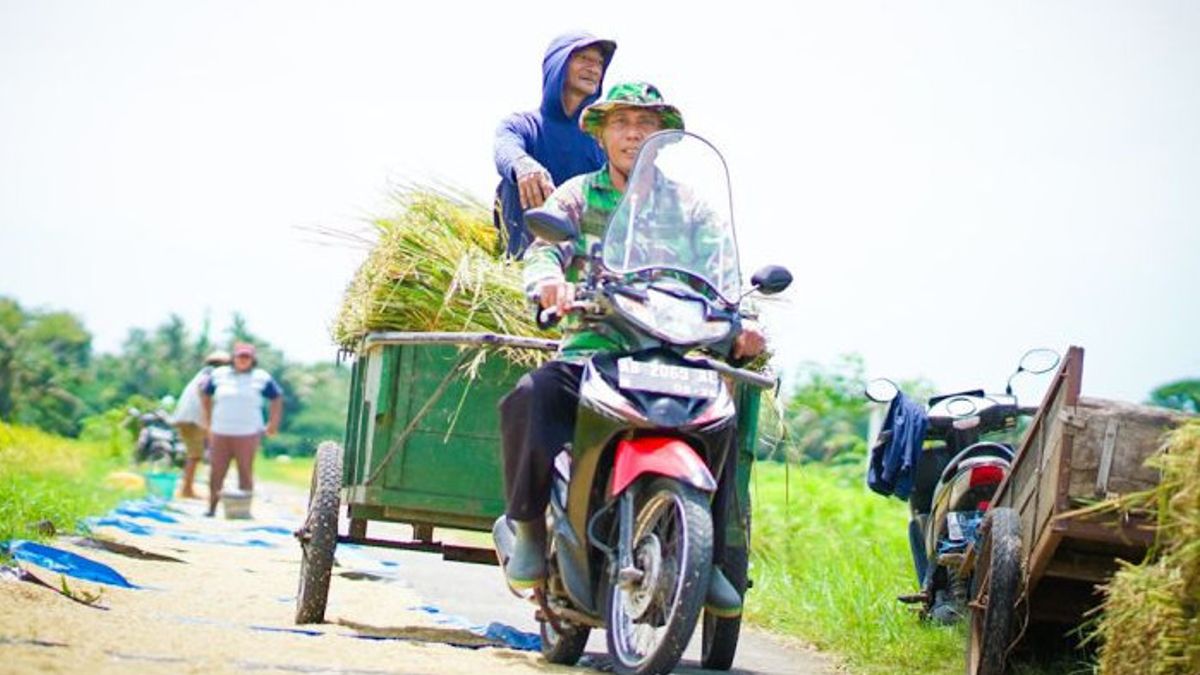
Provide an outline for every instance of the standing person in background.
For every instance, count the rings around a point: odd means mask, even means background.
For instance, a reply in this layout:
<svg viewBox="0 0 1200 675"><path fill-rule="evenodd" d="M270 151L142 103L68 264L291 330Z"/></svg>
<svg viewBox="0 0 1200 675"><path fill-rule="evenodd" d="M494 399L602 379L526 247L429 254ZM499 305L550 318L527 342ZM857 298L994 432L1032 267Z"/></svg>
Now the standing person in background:
<svg viewBox="0 0 1200 675"><path fill-rule="evenodd" d="M207 356L201 370L189 381L180 394L172 417L172 421L187 449L187 455L180 494L184 498L197 498L194 489L194 479L197 468L203 457L207 432L200 396L200 385L216 367L229 365L231 359L229 352L217 349Z"/></svg>
<svg viewBox="0 0 1200 675"><path fill-rule="evenodd" d="M234 344L232 365L215 368L200 386L202 405L208 425L211 454L208 516L214 516L228 468L231 460L236 460L240 490L249 493L253 488L253 461L264 431L268 437L277 433L282 415L282 390L269 373L257 367L255 347L246 343ZM269 420L264 426L263 413L263 401L269 401Z"/></svg>
<svg viewBox="0 0 1200 675"><path fill-rule="evenodd" d="M501 179L497 191L493 216L510 257L520 258L532 239L523 222L523 211L542 205L556 186L577 175L598 170L604 163L604 154L593 138L579 128L579 112L599 97L605 73L616 48L616 42L597 38L587 32L573 32L558 36L550 43L543 60L543 96L539 110L516 113L505 119L497 129L494 154L496 167Z"/></svg>

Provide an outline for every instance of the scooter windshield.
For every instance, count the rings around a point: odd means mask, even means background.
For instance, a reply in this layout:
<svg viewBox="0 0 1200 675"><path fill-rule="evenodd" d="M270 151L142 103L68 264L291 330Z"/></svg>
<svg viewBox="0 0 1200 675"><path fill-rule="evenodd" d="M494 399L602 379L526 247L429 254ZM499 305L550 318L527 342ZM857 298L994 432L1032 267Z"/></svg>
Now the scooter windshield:
<svg viewBox="0 0 1200 675"><path fill-rule="evenodd" d="M740 274L736 241L733 228L728 173L722 156L711 144L696 135L672 129L654 134L643 143L628 181L626 191L607 228L603 246L603 259L605 268L620 273L682 272L690 280L700 280L729 304L736 303L740 295Z"/></svg>

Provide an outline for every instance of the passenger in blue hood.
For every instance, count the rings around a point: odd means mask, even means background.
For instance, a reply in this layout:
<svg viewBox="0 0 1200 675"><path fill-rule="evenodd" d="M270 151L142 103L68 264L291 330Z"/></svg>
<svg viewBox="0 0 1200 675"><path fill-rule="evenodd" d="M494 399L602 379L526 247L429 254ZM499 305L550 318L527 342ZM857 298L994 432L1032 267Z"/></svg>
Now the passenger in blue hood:
<svg viewBox="0 0 1200 675"><path fill-rule="evenodd" d="M604 154L594 139L579 128L579 114L583 108L598 99L606 70L616 49L615 42L598 38L584 31L563 34L551 41L543 60L543 95L539 110L512 114L497 128L494 154L496 167L501 179L495 199L494 220L505 242L508 255L520 258L532 239L523 222L523 210L541 205L556 186L577 175L598 170L604 164Z"/></svg>

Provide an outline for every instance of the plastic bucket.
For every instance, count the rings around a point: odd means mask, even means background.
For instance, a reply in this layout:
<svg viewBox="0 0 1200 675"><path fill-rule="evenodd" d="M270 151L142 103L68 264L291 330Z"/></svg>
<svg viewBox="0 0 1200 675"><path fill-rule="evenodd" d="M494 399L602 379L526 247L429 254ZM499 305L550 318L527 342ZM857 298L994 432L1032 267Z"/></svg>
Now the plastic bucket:
<svg viewBox="0 0 1200 675"><path fill-rule="evenodd" d="M252 497L252 493L239 490L224 490L221 495L221 502L223 506L226 519L247 519L251 518L250 509Z"/></svg>
<svg viewBox="0 0 1200 675"><path fill-rule="evenodd" d="M165 500L170 500L174 497L178 474L170 472L149 472L144 474L147 490L150 495L159 497Z"/></svg>

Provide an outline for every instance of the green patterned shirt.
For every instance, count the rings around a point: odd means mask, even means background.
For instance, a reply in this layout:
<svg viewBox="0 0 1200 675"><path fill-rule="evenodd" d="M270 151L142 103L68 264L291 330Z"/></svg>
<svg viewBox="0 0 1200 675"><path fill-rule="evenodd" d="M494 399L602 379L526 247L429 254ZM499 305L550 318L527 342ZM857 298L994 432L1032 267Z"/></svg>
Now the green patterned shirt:
<svg viewBox="0 0 1200 675"><path fill-rule="evenodd" d="M585 275L589 250L603 241L604 233L613 212L617 209L624 194L613 185L607 164L598 171L577 176L567 181L555 190L543 207L568 219L579 228L580 235L575 241L556 244L539 239L535 240L526 253L523 279L527 296L533 297L540 282L548 280L562 280L576 284ZM584 329L576 316L570 315L562 323L564 335L561 350L565 358L583 357L596 352L628 350L625 340L615 331L609 330L602 324Z"/></svg>

